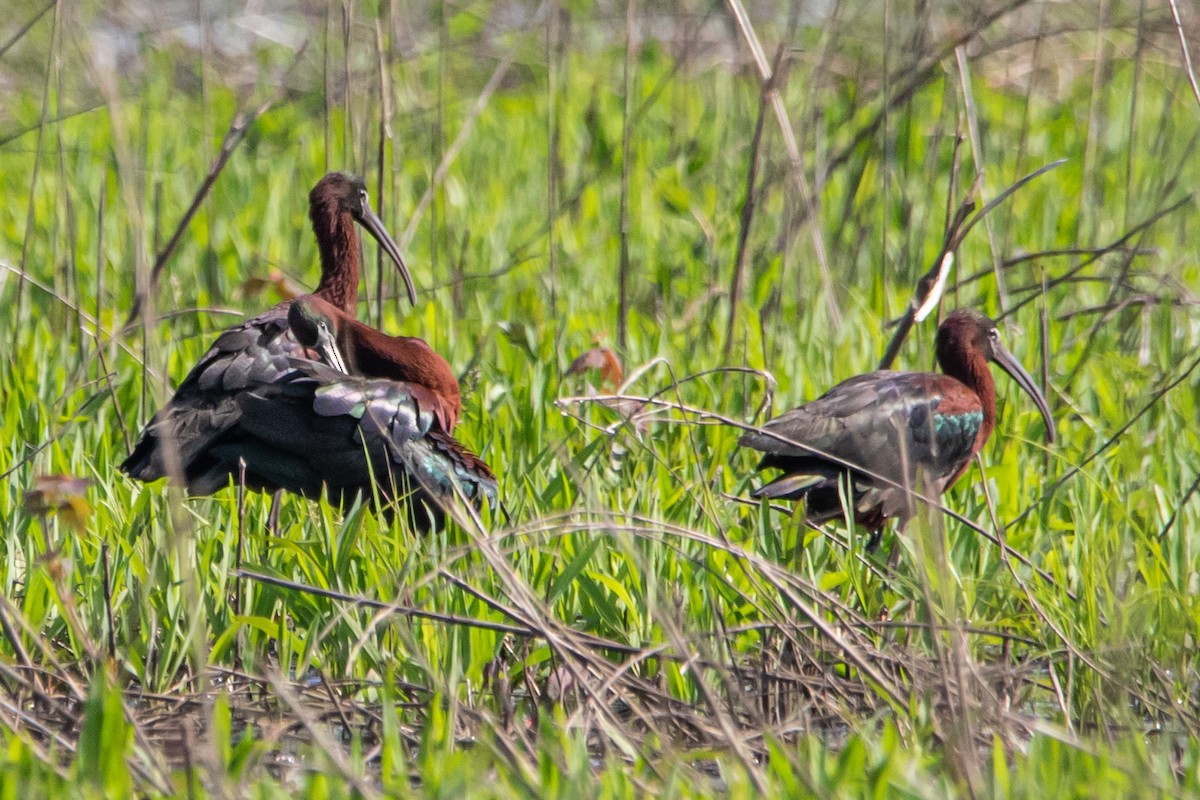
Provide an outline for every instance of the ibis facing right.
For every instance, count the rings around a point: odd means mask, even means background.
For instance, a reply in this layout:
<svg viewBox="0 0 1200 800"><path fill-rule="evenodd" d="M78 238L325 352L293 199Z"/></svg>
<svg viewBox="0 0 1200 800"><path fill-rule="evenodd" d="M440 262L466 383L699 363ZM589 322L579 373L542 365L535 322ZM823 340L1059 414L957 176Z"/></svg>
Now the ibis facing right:
<svg viewBox="0 0 1200 800"><path fill-rule="evenodd" d="M960 477L991 435L996 423L996 390L988 362L997 364L1033 399L1045 422L1047 443L1055 440L1055 427L1046 401L1029 374L1003 346L995 322L975 311L962 308L951 313L937 329L936 354L942 373L878 371L850 378L813 400L740 437L741 445L764 453L758 469L777 468L783 473L753 492L754 497L806 501L806 518L812 525L843 516L843 493L856 523L871 531L869 549L877 545L887 520L896 519L901 525L915 513L916 493L936 498Z"/></svg>

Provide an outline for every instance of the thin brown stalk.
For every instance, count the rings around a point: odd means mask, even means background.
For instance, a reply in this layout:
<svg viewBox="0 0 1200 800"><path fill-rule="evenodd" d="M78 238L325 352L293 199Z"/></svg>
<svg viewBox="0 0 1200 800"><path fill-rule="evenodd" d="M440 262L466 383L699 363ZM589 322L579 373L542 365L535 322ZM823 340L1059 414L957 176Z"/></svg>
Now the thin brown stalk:
<svg viewBox="0 0 1200 800"><path fill-rule="evenodd" d="M448 96L450 47L450 17L452 13L447 8L447 0L439 0L436 7L438 37L437 60L437 91L435 109L435 120L429 135L429 164L441 164L445 159L447 143L447 111L450 100ZM446 207L444 190L440 182L435 187L431 181L433 192L429 194L429 222L428 226L429 270L430 277L436 279L438 272L438 263L443 247L444 237L438 237L446 227L445 211ZM407 247L407 243L401 240L401 248ZM410 226L416 217L410 216Z"/></svg>
<svg viewBox="0 0 1200 800"><path fill-rule="evenodd" d="M0 630L2 630L19 663L27 669L32 669L33 665L27 652L21 641L19 633L16 631L8 617L8 608L0 608Z"/></svg>
<svg viewBox="0 0 1200 800"><path fill-rule="evenodd" d="M113 606L109 543L105 542L101 546L100 555L102 563L102 586L107 626L107 651L109 659L114 661L117 657L116 635L115 628L116 627Z"/></svg>
<svg viewBox="0 0 1200 800"><path fill-rule="evenodd" d="M986 183L985 156L979 131L978 113L971 84L970 70L965 47L961 46L954 50L958 69L960 90L962 94L969 139L972 150L972 159L975 169L974 185L981 197L986 197L987 192ZM1000 268L1001 259L999 247L990 217L984 217L983 220L992 259L992 270L996 281L997 301L1001 312L1007 307L1008 297L1003 274Z"/></svg>
<svg viewBox="0 0 1200 800"><path fill-rule="evenodd" d="M106 261L104 254L104 224L108 181L106 176L100 190L97 217L96 281L94 300L95 310L92 327L92 337L96 350L101 375L105 376L110 396L124 444L127 451L132 450L132 441L124 410L118 401L112 371L108 367L108 359L99 320L103 319L103 279ZM77 314L82 326L85 315L81 312Z"/></svg>
<svg viewBox="0 0 1200 800"><path fill-rule="evenodd" d="M352 0L341 0L342 73L343 127L342 143L343 147L342 164L352 165L354 140L352 99L354 83L351 64L353 12L354 6Z"/></svg>
<svg viewBox="0 0 1200 800"><path fill-rule="evenodd" d="M817 212L818 204L808 184L798 143L779 89L779 77L766 58L765 51L741 0L726 0L737 25L749 48L781 132L789 160L790 174L794 181L802 205L807 213L814 254L820 270L823 292L830 320L835 329L841 325L841 312L837 302Z"/></svg>
<svg viewBox="0 0 1200 800"><path fill-rule="evenodd" d="M475 100L468 112L454 140L446 150L431 178L430 183L410 215L409 222L401 236L396 241L402 252L410 245L416 233L421 217L432 201L434 194L442 186L450 167L467 141L479 116L486 107L489 100L499 86L513 62L512 56L506 56L497 65L487 83Z"/></svg>
<svg viewBox="0 0 1200 800"><path fill-rule="evenodd" d="M1146 42L1145 30L1146 0L1139 0L1135 38L1135 49L1132 59L1133 71L1129 96L1127 134L1129 143L1137 142L1139 138L1138 114L1143 76L1143 52ZM1125 185L1123 194L1124 206L1123 225L1128 226L1135 211L1134 198L1139 195L1135 191L1135 165L1143 160L1146 155L1139 147L1130 146L1126 148L1125 169Z"/></svg>
<svg viewBox="0 0 1200 800"><path fill-rule="evenodd" d="M251 570L239 568L235 570L236 576L255 582L325 598L351 603L367 608L384 610L403 616L418 619L426 619L452 625L458 625L524 636L532 635L533 631L524 627L486 621L472 618L427 611L399 604L351 595L298 582L286 580Z"/></svg>
<svg viewBox="0 0 1200 800"><path fill-rule="evenodd" d="M104 100L94 100L83 104L72 110L64 111L60 109L58 113L46 119L46 124L56 124L89 114L105 106ZM32 132L38 131L42 126L39 119L39 123L14 128L0 134L0 148L19 139Z"/></svg>
<svg viewBox="0 0 1200 800"><path fill-rule="evenodd" d="M244 555L245 524L246 474L246 462L244 458L239 458L236 491L236 532L235 555L235 574L239 576L234 580L230 605L235 615L244 613L242 604L245 580L240 576ZM240 640L239 645L235 652L236 663L240 665L241 659Z"/></svg>
<svg viewBox="0 0 1200 800"><path fill-rule="evenodd" d="M55 12L52 20L51 43L47 53L45 76L33 162L30 177L25 224L20 260L18 265L20 278L18 282L16 304L11 320L23 320L24 294L26 281L24 277L27 267L30 243L38 238L34 233L35 221L35 202L43 145L49 111L52 82L56 71L54 67L58 44L61 34L61 3L56 0L53 4ZM11 352L17 352L20 347L19 339ZM12 333L16 336L20 329L16 327Z"/></svg>
<svg viewBox="0 0 1200 800"><path fill-rule="evenodd" d="M376 191L377 213L381 219L386 219L387 196L385 190L386 160L389 143L393 136L391 125L394 114L392 96L388 79L389 69L389 50L385 45L381 19L375 18L375 40L378 74L378 88L380 96L381 109L379 117L376 160L377 168ZM384 265L385 254L382 248L378 248L376 255L376 328L383 328L384 281L385 277Z"/></svg>
<svg viewBox="0 0 1200 800"><path fill-rule="evenodd" d="M764 85L760 94L760 102L751 144L750 156L746 177L745 194L740 216L739 231L729 293L729 313L723 355L723 363L730 363L736 331L737 311L743 289L744 275L749 248L749 236L755 212L756 184L762 152L762 137L767 108L767 86Z"/></svg>
<svg viewBox="0 0 1200 800"><path fill-rule="evenodd" d="M548 0L546 7L546 27L544 44L547 69L546 97L547 103L547 131L548 143L546 184L547 216L551 216L559 203L561 163L558 120L559 108L559 80L560 64L565 43L560 41L560 17L562 12L555 0ZM561 334L565 327L566 320L559 315L558 237L553 220L548 218L546 227L547 233L547 261L551 319L559 320L555 327L555 353L561 350Z"/></svg>
<svg viewBox="0 0 1200 800"><path fill-rule="evenodd" d="M1200 88L1191 56L1183 24L1179 10L1177 0L1168 0L1180 45L1183 63L1193 95L1197 102L1200 107Z"/></svg>
<svg viewBox="0 0 1200 800"><path fill-rule="evenodd" d="M11 37L0 46L0 58L2 58L6 52L26 35L33 26L37 24L48 11L56 6L57 0L50 0L37 11L22 25L17 29Z"/></svg>
<svg viewBox="0 0 1200 800"><path fill-rule="evenodd" d="M1021 174L1025 167L1030 146L1031 120L1034 108L1033 100L1036 96L1035 87L1035 80L1038 73L1036 67L1040 62L1040 55L1044 38L1046 3L1038 3L1032 11L1036 16L1030 56L1031 68L1027 70L1021 94L1021 119L1014 160L1014 173ZM1001 226L1004 233L1001 248L1002 253L1009 249L1010 236L1021 228L1018 224L1014 224L1013 209L1010 208Z"/></svg>
<svg viewBox="0 0 1200 800"><path fill-rule="evenodd" d="M630 145L632 128L633 90L633 74L632 63L636 60L638 48L634 37L636 6L636 0L626 0L626 45L623 66L623 80L624 96L623 101L620 192L618 226L619 248L618 283L618 347L621 352L627 352L629 301L628 297L630 264L629 259L629 226L628 203L630 164L632 157Z"/></svg>
<svg viewBox="0 0 1200 800"><path fill-rule="evenodd" d="M165 246L158 250L145 289L137 294L132 308L125 322L124 328L130 329L141 316L148 295L156 289L158 281L170 257L182 239L191 221L200 208L231 156L257 118L270 107L270 102L248 114L238 112L231 122L216 156L210 165L209 171Z"/></svg>
<svg viewBox="0 0 1200 800"><path fill-rule="evenodd" d="M968 194L949 225L941 250L930 268L918 281L913 298L901 319L880 363L879 369L889 369L916 320L918 310L940 302L940 293L944 290L947 278L944 271L949 269L948 258L956 251L971 229L1011 195L1033 179L1064 163L1066 159L1059 159L1028 174L1008 187L975 214L974 188Z"/></svg>
<svg viewBox="0 0 1200 800"><path fill-rule="evenodd" d="M333 150L333 115L332 58L330 46L333 9L333 3L327 3L325 9L322 31L322 76L323 98L324 170L327 174L330 170L331 157Z"/></svg>
<svg viewBox="0 0 1200 800"><path fill-rule="evenodd" d="M1075 218L1075 235L1077 240L1092 232L1097 221L1094 211L1101 206L1101 199L1097 190L1099 171L1096 166L1105 131L1104 119L1108 115L1105 105L1106 95L1103 85L1108 76L1111 64L1110 26L1111 0L1099 0L1094 35L1094 49L1092 55L1092 78L1087 117L1087 125L1082 148L1083 153L1080 173L1079 212Z"/></svg>
<svg viewBox="0 0 1200 800"><path fill-rule="evenodd" d="M1173 509L1170 516L1159 533L1157 537L1160 543L1165 542L1166 538L1174 526L1181 512L1200 487L1200 472Z"/></svg>

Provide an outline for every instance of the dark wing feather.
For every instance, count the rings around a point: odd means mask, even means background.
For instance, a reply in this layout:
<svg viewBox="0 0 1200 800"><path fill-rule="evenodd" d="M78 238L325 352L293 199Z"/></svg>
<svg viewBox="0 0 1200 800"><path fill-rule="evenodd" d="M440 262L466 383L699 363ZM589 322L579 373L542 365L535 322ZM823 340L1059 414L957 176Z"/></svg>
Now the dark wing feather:
<svg viewBox="0 0 1200 800"><path fill-rule="evenodd" d="M320 394L336 394L342 407L352 403L361 418L360 430L369 450L373 452L381 446L390 454L393 468L399 468L418 483L422 492L444 505L455 501L460 493L478 507L485 497L494 502L497 495L497 481L488 465L441 428L438 414L443 402L436 394L420 385L382 379L333 379L324 374ZM326 402L324 414L335 410Z"/></svg>
<svg viewBox="0 0 1200 800"><path fill-rule="evenodd" d="M441 525L446 507L456 502L460 494L478 506L485 497L496 500L497 480L484 462L435 425L437 400L426 387L383 379L352 378L312 362L277 381L237 395L238 419L205 454L208 464L201 483L188 487L195 493L220 489L238 474L239 461L246 462L246 485L263 491L281 488L314 498L324 491L337 501L359 495L397 501L408 508L413 523L422 528Z"/></svg>
<svg viewBox="0 0 1200 800"><path fill-rule="evenodd" d="M272 382L290 370L289 359L306 357L307 351L289 333L287 314L292 301L286 301L239 325L223 332L176 390L176 397L200 395L219 390L231 392Z"/></svg>
<svg viewBox="0 0 1200 800"><path fill-rule="evenodd" d="M291 370L291 360L306 355L306 351L289 333L286 315L291 301L286 301L247 321L222 333L179 386L171 400L148 423L132 453L121 465L121 469L136 479L152 481L178 471L190 485L212 466L206 463L193 464L238 419L236 392L276 381ZM171 470L167 461L176 459L180 470Z"/></svg>
<svg viewBox="0 0 1200 800"><path fill-rule="evenodd" d="M461 490L464 496L477 505L485 497L494 503L497 497L498 484L489 466L450 435L435 427L422 439L413 441L401 456L410 473L419 477L425 490L448 502L457 495L457 490Z"/></svg>

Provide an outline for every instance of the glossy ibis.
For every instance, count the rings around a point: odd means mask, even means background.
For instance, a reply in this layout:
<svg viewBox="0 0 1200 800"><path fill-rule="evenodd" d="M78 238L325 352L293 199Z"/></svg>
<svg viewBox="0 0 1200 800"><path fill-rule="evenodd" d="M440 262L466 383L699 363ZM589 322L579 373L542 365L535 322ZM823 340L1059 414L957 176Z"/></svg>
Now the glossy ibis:
<svg viewBox="0 0 1200 800"><path fill-rule="evenodd" d="M784 473L755 491L752 496L805 501L807 519L814 524L844 515L838 480L851 476L854 520L872 533L868 548L876 547L887 519L896 518L902 524L914 514L913 491L939 496L964 473L972 456L979 451L992 433L996 419L996 392L988 361L996 363L1033 399L1045 421L1047 440L1053 442L1056 431L1045 400L1029 375L1002 344L994 322L975 311L963 309L952 312L936 331L936 355L944 374L889 371L872 372L842 382L817 399L769 421L762 429L742 435L739 444L765 453L758 468L780 468Z"/></svg>
<svg viewBox="0 0 1200 800"><path fill-rule="evenodd" d="M207 472L195 476L188 487L195 493L209 493L224 487L244 462L246 486L262 490L284 489L313 498L324 490L337 503L357 494L386 501L401 500L415 526L424 529L440 525L446 510L459 495L478 506L484 497L496 500L497 482L489 467L450 435L460 412L459 387L447 364L420 339L387 336L348 317L318 298L297 298L288 313L292 332L301 343L317 352L325 364L293 359L293 372L278 380L237 395L237 424L215 435L206 448ZM345 370L358 368L371 377L350 376Z"/></svg>
<svg viewBox="0 0 1200 800"><path fill-rule="evenodd" d="M291 301L285 301L240 325L225 331L184 379L167 405L153 417L121 469L136 479L149 482L169 475L179 477L190 490L200 475L209 475L213 465L206 460L206 448L223 430L237 423L239 393L277 380L292 369L289 359L305 357L305 350L289 332L287 317ZM362 179L336 171L323 177L309 193L310 218L320 252L321 276L315 295L353 317L356 309L360 262L358 225L362 225L394 261L404 280L410 301L415 302L415 287L398 248L370 206Z"/></svg>

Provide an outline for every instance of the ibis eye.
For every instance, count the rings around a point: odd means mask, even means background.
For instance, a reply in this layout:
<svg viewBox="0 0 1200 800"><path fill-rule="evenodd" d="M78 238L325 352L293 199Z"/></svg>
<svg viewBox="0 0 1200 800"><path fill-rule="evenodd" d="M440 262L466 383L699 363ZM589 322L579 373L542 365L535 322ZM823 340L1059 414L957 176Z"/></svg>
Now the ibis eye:
<svg viewBox="0 0 1200 800"><path fill-rule="evenodd" d="M359 198L360 204L364 207L369 206L369 199L367 191L363 188L359 193Z"/></svg>

